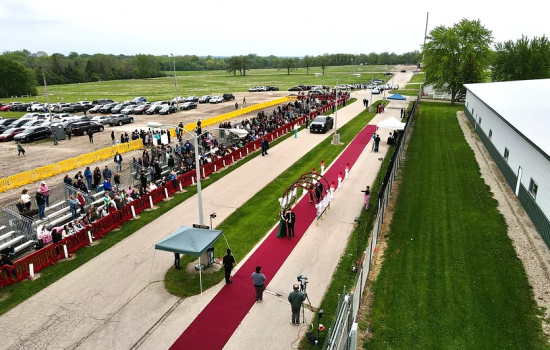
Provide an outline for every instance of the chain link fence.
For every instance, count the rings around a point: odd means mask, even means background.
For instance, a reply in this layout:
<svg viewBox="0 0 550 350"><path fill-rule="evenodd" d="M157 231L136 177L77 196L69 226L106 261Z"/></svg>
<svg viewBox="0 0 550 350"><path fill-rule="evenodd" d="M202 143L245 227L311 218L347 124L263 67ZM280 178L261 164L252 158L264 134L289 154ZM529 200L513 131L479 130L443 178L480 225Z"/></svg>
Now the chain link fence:
<svg viewBox="0 0 550 350"><path fill-rule="evenodd" d="M360 263L357 267L357 274L352 288L347 292L345 287L343 293L338 296L338 305L334 317L328 330L327 337L323 345L323 349L338 350L351 349L355 349L357 342L357 322L356 317L361 304L361 297L369 277L372 259L374 255L377 242L382 226L385 214L391 193L392 186L394 182L401 162L403 158L404 147L411 127L412 121L417 111L421 98L421 91L418 96L409 112L405 128L400 135L397 141L396 148L392 156L379 191L378 208L372 232L368 241L367 249L364 253Z"/></svg>

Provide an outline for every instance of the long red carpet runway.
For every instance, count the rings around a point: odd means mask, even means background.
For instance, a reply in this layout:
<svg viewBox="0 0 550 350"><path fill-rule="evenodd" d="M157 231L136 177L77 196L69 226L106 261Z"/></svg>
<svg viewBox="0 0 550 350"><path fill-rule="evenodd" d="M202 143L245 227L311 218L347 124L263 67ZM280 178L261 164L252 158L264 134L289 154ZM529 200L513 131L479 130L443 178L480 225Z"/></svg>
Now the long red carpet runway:
<svg viewBox="0 0 550 350"><path fill-rule="evenodd" d="M309 203L309 196L304 196L293 209L296 215L295 235L292 239L282 238L276 238L278 228L274 229L268 237L238 271L232 279L233 283L229 285L225 285L175 342L170 349L217 350L223 348L255 302L255 292L251 278L256 266L262 266L262 272L267 278L266 287L282 265L316 217L316 210L313 204ZM350 163L350 170L376 130L376 125L367 125L356 137L324 175L328 181L337 183L337 179L340 172L344 173L346 165Z"/></svg>

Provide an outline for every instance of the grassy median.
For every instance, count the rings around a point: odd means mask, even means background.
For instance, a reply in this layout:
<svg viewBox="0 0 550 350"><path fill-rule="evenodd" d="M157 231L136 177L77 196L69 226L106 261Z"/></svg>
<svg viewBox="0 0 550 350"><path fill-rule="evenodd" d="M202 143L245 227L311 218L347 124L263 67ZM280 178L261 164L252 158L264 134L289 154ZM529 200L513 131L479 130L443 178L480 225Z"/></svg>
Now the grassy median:
<svg viewBox="0 0 550 350"><path fill-rule="evenodd" d="M288 186L293 183L304 173L309 172L313 168L318 168L322 158L328 166L369 122L377 114L364 111L356 117L339 129L343 145L337 146L331 145L332 138L328 137L261 190L220 224L216 228L223 231L229 242L235 258L239 261L254 247L277 222L280 208L278 199ZM199 283L191 283L199 280L197 274L188 274L185 269L177 270L172 268L167 271L165 282L166 287L169 292L178 296L188 296L200 293ZM203 276L203 289L206 289L220 282L223 278L223 270ZM215 245L215 252L224 252L227 247L224 240L219 240ZM181 259L181 265L192 262L195 258L186 256Z"/></svg>
<svg viewBox="0 0 550 350"><path fill-rule="evenodd" d="M507 234L507 226L488 187L480 176L479 166L459 127L456 114L462 107L451 107L447 104L422 102L403 168L403 178L387 240L388 246L384 254L384 260L378 280L373 283L374 301L372 313L368 318L373 336L362 346L366 349L440 350L445 349L549 349L541 327L540 313L536 304L521 261L517 257L511 241Z"/></svg>

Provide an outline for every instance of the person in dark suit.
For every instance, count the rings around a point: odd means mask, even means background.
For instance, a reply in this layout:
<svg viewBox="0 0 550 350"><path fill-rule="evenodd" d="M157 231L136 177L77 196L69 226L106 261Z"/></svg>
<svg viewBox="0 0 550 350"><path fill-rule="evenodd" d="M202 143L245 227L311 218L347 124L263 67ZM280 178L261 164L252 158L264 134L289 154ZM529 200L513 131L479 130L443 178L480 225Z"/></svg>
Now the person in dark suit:
<svg viewBox="0 0 550 350"><path fill-rule="evenodd" d="M317 202L317 203L321 201L321 198L323 193L324 187L320 180L316 185L315 188L315 194Z"/></svg>
<svg viewBox="0 0 550 350"><path fill-rule="evenodd" d="M294 236L294 225L296 220L296 216L294 212L290 209L286 212L285 219L287 222L287 231L288 239L289 239Z"/></svg>
<svg viewBox="0 0 550 350"><path fill-rule="evenodd" d="M262 154L262 156L267 155L268 155L267 151L269 148L269 143L266 137L264 137L261 142Z"/></svg>
<svg viewBox="0 0 550 350"><path fill-rule="evenodd" d="M223 262L225 273L225 279L227 284L234 283L230 280L231 274L231 272L236 262L234 257L231 254L231 249L227 248L227 255L223 257Z"/></svg>

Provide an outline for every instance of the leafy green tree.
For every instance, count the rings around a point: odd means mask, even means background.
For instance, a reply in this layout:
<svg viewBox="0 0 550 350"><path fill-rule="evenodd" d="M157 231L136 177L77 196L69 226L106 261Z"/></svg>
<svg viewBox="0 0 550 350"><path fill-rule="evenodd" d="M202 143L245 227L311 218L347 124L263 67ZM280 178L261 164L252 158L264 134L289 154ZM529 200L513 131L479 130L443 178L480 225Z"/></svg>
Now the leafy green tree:
<svg viewBox="0 0 550 350"><path fill-rule="evenodd" d="M323 75L325 72L325 68L330 65L331 61L330 57L327 55L323 55L325 56L319 56L316 61L317 61L317 65L321 67Z"/></svg>
<svg viewBox="0 0 550 350"><path fill-rule="evenodd" d="M512 41L500 42L495 45L495 57L492 70L492 81L499 81L524 80L550 78L550 43L547 37L543 35L541 38L535 37L530 40L525 36L515 42Z"/></svg>
<svg viewBox="0 0 550 350"><path fill-rule="evenodd" d="M309 69L312 65L312 57L311 57L307 55L303 57L302 62L302 66L306 68L306 74L309 74Z"/></svg>
<svg viewBox="0 0 550 350"><path fill-rule="evenodd" d="M296 62L294 59L290 58L284 58L280 60L280 64L279 69L286 69L289 76L290 72L290 71L296 69Z"/></svg>
<svg viewBox="0 0 550 350"><path fill-rule="evenodd" d="M490 47L492 40L492 32L484 27L479 20L473 21L463 19L452 27L438 26L431 31L428 37L428 41L423 48L423 68L426 74L426 84L433 84L434 88L451 93L451 103L453 106L457 94L464 90L463 84L481 82L485 79L492 54Z"/></svg>
<svg viewBox="0 0 550 350"><path fill-rule="evenodd" d="M0 97L9 97L13 95L37 95L36 86L36 77L34 71L31 69L27 69L20 63L0 56Z"/></svg>
<svg viewBox="0 0 550 350"><path fill-rule="evenodd" d="M135 58L136 63L136 67L140 78L146 78L151 76L152 67L152 63L150 59L149 55L138 54ZM104 66L104 63L101 65Z"/></svg>
<svg viewBox="0 0 550 350"><path fill-rule="evenodd" d="M235 77L238 70L240 72L241 65L239 56L233 56L225 60L226 66L226 71L230 73L233 73Z"/></svg>

